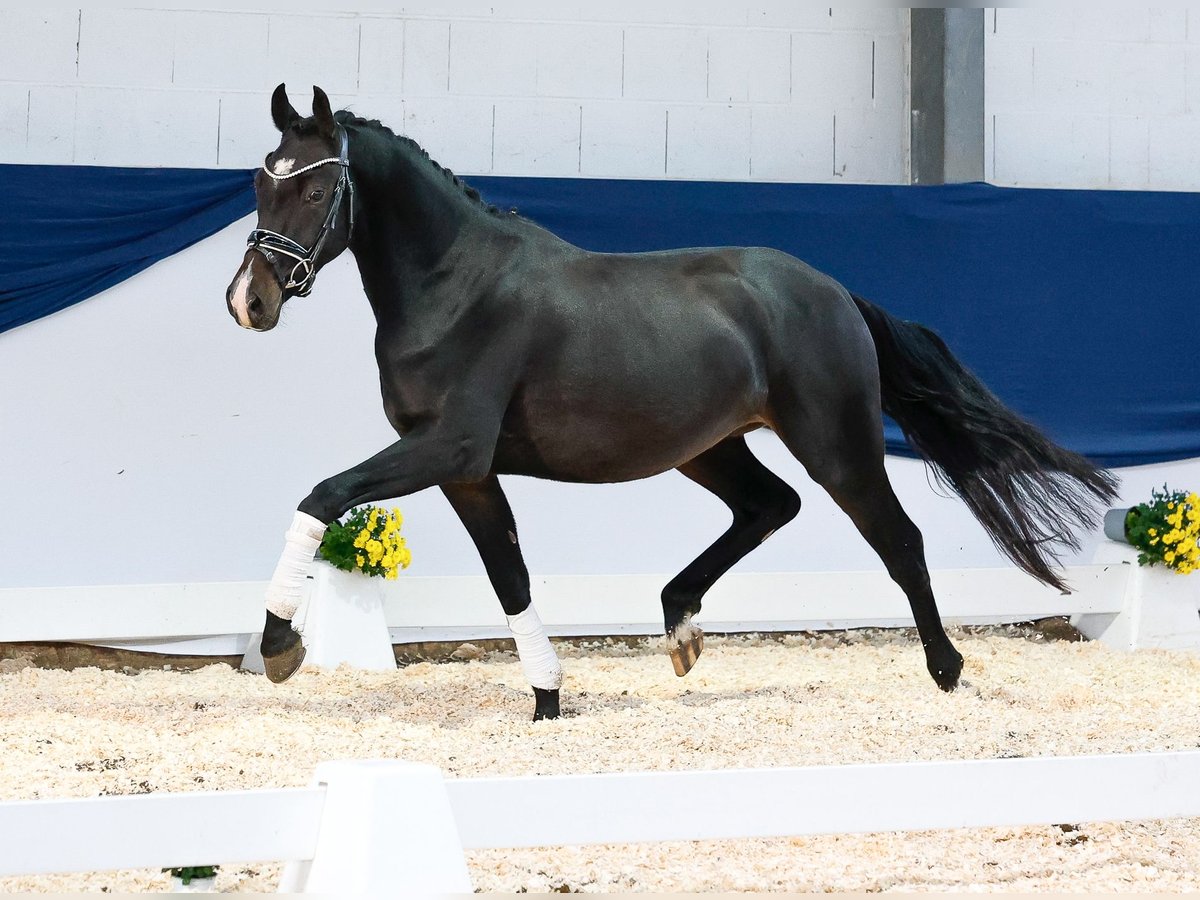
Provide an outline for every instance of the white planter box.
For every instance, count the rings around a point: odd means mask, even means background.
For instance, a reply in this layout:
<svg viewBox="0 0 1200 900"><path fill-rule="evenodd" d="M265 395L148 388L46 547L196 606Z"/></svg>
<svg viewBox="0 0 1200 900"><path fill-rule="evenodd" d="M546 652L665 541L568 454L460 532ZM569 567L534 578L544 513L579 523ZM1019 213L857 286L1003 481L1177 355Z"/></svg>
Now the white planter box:
<svg viewBox="0 0 1200 900"><path fill-rule="evenodd" d="M383 578L367 576L357 572L345 572L317 558L310 566L307 595L293 621L293 627L301 633L306 650L304 664L333 669L344 663L359 669L382 671L395 670L396 664L383 606ZM262 637L253 635L242 663L243 669L262 673L263 667L259 646Z"/></svg>
<svg viewBox="0 0 1200 900"><path fill-rule="evenodd" d="M215 877L203 878L194 878L190 879L189 883L185 884L181 878L171 876L171 892L180 893L215 892Z"/></svg>
<svg viewBox="0 0 1200 900"><path fill-rule="evenodd" d="M1122 610L1115 614L1091 614L1074 616L1071 623L1085 635L1122 651L1146 648L1200 650L1200 574L1182 575L1162 565L1140 566L1137 561L1138 551L1132 545L1106 540L1097 547L1094 563L1119 563L1130 567Z"/></svg>
<svg viewBox="0 0 1200 900"><path fill-rule="evenodd" d="M295 626L302 634L307 651L304 664L332 668L345 663L357 668L372 670L393 670L396 666L383 608L383 579L340 570L317 558L310 569L312 588L307 601L296 614Z"/></svg>

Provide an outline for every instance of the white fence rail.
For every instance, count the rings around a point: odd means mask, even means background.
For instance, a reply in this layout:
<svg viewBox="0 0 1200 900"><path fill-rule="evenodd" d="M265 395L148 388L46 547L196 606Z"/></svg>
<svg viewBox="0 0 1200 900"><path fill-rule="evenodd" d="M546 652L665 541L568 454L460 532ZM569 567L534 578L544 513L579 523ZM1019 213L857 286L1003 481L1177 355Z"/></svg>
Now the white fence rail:
<svg viewBox="0 0 1200 900"><path fill-rule="evenodd" d="M463 849L775 837L799 835L1135 820L1200 816L1200 751L1104 756L980 760L746 770L663 772L445 780L434 767L391 761L321 763L311 788L0 803L0 875L287 860L281 890L343 894L356 891L470 891Z"/></svg>

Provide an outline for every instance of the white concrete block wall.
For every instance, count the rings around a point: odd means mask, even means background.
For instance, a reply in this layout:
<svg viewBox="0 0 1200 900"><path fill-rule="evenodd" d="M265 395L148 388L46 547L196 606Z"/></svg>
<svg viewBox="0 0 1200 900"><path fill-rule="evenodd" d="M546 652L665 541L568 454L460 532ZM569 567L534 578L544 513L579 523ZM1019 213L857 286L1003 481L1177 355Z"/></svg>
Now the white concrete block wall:
<svg viewBox="0 0 1200 900"><path fill-rule="evenodd" d="M528 0L407 4L401 12L251 12L215 9L85 9L3 13L6 34L17 35L0 57L0 161L147 166L250 167L274 145L268 114L270 90L287 81L297 108L307 110L310 85L320 84L336 102L426 141L434 158L464 175L478 174L802 181L907 181L906 11L811 7L778 0L731 4L717 0L595 3ZM836 147L839 115L855 143Z"/></svg>
<svg viewBox="0 0 1200 900"><path fill-rule="evenodd" d="M1196 139L1200 132L1200 9L1129 7L1104 4L1089 6L1001 8L985 11L985 119L987 139L985 177L998 185L1116 189L1193 190L1200 188L1200 166L1196 166Z"/></svg>

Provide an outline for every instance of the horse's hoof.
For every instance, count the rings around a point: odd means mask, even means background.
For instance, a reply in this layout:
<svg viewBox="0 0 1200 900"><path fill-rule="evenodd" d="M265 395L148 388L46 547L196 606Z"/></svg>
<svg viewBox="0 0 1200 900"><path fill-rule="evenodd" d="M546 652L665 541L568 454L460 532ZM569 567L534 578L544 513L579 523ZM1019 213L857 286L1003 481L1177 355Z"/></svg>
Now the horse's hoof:
<svg viewBox="0 0 1200 900"><path fill-rule="evenodd" d="M701 629L690 623L686 623L673 631L671 639L675 644L669 648L669 652L675 673L679 678L687 675L697 661L703 650L703 633Z"/></svg>
<svg viewBox="0 0 1200 900"><path fill-rule="evenodd" d="M540 721L546 719L555 719L560 717L559 693L557 689L551 690L534 687L535 701L535 709L533 721Z"/></svg>
<svg viewBox="0 0 1200 900"><path fill-rule="evenodd" d="M292 676L301 666L306 655L306 649L300 640L275 656L263 656L265 673L272 683L282 683Z"/></svg>
<svg viewBox="0 0 1200 900"><path fill-rule="evenodd" d="M963 658L956 650L952 657L940 663L929 662L929 671L939 688L945 692L953 692L958 685L963 666Z"/></svg>

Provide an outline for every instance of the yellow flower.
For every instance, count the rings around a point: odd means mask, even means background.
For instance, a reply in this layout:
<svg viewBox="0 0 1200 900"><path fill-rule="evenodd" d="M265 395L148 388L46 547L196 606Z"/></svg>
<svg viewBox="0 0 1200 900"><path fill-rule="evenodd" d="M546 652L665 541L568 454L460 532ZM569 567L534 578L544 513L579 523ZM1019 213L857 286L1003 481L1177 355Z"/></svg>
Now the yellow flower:
<svg viewBox="0 0 1200 900"><path fill-rule="evenodd" d="M1165 562L1169 564L1174 562L1176 556L1175 552L1171 551L1166 551L1163 558Z"/></svg>
<svg viewBox="0 0 1200 900"><path fill-rule="evenodd" d="M360 569L365 565L366 559L360 554L356 554L356 563Z"/></svg>

